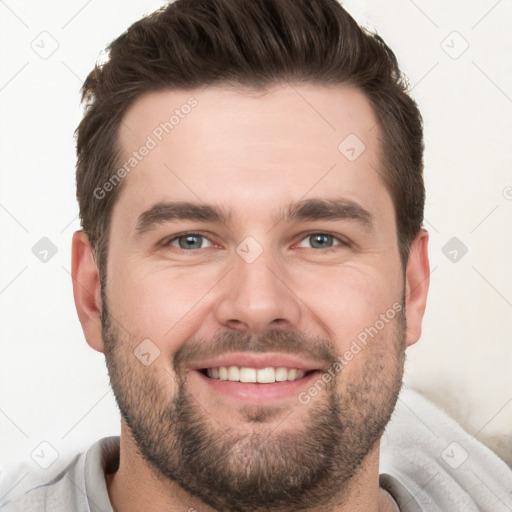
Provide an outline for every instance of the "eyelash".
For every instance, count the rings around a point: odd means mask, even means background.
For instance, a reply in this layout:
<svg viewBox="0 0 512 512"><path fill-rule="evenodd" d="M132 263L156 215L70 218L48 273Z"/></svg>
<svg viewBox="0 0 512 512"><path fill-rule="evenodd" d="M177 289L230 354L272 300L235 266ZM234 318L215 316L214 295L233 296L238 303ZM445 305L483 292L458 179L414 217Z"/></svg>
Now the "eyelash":
<svg viewBox="0 0 512 512"><path fill-rule="evenodd" d="M351 247L352 244L347 240L330 233L317 231L304 234L300 240L299 243L308 238L315 235L323 235L328 236L339 242L339 244L324 249L320 248L308 248L320 252L331 252L341 247ZM171 246L171 243L183 237L192 236L200 237L206 239L213 244L213 242L206 236L200 233L192 232L185 232L175 235L168 239L164 240L161 244L162 248L172 247L184 252L197 253L205 250L209 248L194 249L188 250L178 247Z"/></svg>

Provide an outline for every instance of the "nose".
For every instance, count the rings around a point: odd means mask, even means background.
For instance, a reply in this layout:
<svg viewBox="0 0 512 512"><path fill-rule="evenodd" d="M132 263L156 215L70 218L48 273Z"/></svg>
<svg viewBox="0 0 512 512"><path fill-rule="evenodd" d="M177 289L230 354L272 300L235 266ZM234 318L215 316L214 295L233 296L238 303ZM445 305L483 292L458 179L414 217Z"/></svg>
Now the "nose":
<svg viewBox="0 0 512 512"><path fill-rule="evenodd" d="M292 288L289 277L283 264L279 264L269 250L265 250L253 261L245 259L238 254L234 254L234 267L222 282L222 288L216 304L215 314L218 322L225 327L254 334L260 334L270 328L277 327L287 328L296 327L299 323L301 317L302 305L301 301Z"/></svg>

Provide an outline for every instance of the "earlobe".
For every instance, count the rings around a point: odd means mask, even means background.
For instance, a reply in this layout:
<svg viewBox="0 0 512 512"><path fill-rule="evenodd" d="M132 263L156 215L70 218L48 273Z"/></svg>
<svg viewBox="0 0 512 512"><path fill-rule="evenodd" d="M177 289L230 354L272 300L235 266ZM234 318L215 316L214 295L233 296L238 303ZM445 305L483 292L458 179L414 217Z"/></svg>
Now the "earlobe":
<svg viewBox="0 0 512 512"><path fill-rule="evenodd" d="M421 326L426 306L429 285L430 269L428 254L428 232L422 228L414 240L411 245L406 272L406 305L407 331L406 338L408 346L417 342L421 334Z"/></svg>
<svg viewBox="0 0 512 512"><path fill-rule="evenodd" d="M101 312L102 306L100 280L99 273L93 255L93 251L86 233L80 230L74 233L72 241L72 275L73 293L78 316L88 344L94 349L103 353L103 343L101 325Z"/></svg>

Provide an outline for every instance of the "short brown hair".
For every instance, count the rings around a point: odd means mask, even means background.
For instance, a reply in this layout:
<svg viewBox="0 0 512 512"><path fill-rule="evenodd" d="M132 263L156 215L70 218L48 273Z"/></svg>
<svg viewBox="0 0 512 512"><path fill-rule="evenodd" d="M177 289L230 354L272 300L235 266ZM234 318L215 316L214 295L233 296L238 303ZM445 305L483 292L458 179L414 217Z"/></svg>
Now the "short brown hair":
<svg viewBox="0 0 512 512"><path fill-rule="evenodd" d="M119 164L119 127L125 112L142 94L167 89L187 90L210 85L243 86L257 91L287 81L327 85L345 84L354 86L364 93L371 104L381 127L382 179L394 202L399 250L403 268L407 262L411 243L421 228L425 197L423 178L423 132L422 119L416 103L409 95L407 81L400 71L395 55L379 36L361 28L336 0L176 0L138 21L108 46L109 60L91 71L82 87L82 100L85 104L84 116L77 129L77 191L82 227L89 237L101 276L105 277L111 212L123 182L99 201L93 192L113 175Z"/></svg>

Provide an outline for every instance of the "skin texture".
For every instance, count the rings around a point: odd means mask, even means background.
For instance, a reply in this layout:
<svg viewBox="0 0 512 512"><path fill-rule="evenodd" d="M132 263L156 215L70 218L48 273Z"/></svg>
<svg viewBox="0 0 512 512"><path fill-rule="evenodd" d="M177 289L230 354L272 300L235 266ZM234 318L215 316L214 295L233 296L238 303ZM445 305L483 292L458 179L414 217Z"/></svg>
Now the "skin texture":
<svg viewBox="0 0 512 512"><path fill-rule="evenodd" d="M189 91L164 91L140 97L126 113L120 133L122 165L170 115L193 97L198 104L171 129L125 178L112 214L106 281L103 291L86 234L79 231L73 237L73 277L75 302L88 344L105 354L111 380L122 415L120 469L106 481L115 510L280 510L393 511L391 498L378 487L379 439L395 405L402 379L406 347L418 341L427 297L429 269L426 231L421 230L412 245L406 273L400 266L393 202L380 177L379 127L366 97L354 88L285 84L258 95L237 88L211 87ZM295 394L278 399L257 402L217 393L193 367L197 362L229 352L289 354L312 363L319 373L296 391L306 392L329 368L335 376L306 403ZM216 205L233 214L226 222L181 219L159 223L143 234L136 231L138 215L164 200ZM283 220L282 214L290 203L314 198L352 200L372 215L371 229L356 219ZM366 149L352 162L337 147L349 134L356 134ZM357 353L346 356L360 334L371 327L375 328ZM151 361L145 365L135 356L142 340ZM173 236L186 232L200 238L177 239L164 246ZM312 234L334 235L318 241ZM339 372L332 365L343 359Z"/></svg>

